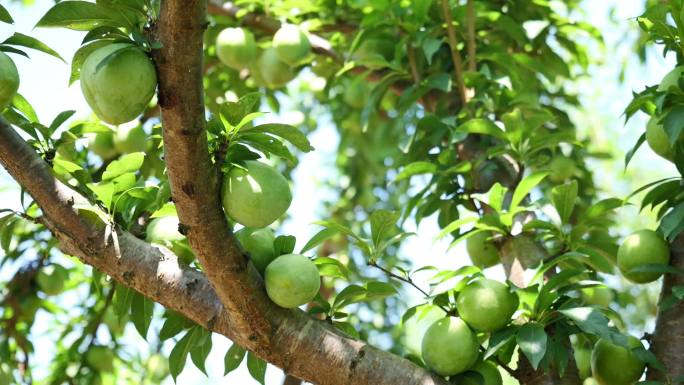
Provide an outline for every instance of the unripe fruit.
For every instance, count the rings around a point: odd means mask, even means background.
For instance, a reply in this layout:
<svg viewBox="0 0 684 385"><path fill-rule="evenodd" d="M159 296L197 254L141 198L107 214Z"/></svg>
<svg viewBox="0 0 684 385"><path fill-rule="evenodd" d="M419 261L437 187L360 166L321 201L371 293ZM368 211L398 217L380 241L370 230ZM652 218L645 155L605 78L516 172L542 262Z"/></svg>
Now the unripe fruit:
<svg viewBox="0 0 684 385"><path fill-rule="evenodd" d="M87 102L97 116L103 121L116 125L133 120L143 112L154 95L157 83L155 67L150 59L142 50L132 45L123 43L116 43L97 49L88 56L83 64L81 71L81 88Z"/></svg>
<svg viewBox="0 0 684 385"><path fill-rule="evenodd" d="M445 317L431 325L426 332L422 342L422 357L427 366L442 376L452 376L463 372L471 368L477 362L479 345L475 333L469 328L467 324L457 317Z"/></svg>
<svg viewBox="0 0 684 385"><path fill-rule="evenodd" d="M252 262L259 272L263 275L268 264L272 262L275 257L274 243L275 239L274 232L269 228L256 229L248 228L244 228L235 233L236 237L245 250L249 253Z"/></svg>
<svg viewBox="0 0 684 385"><path fill-rule="evenodd" d="M473 265L483 268L487 268L495 265L500 262L500 258L499 253L496 247L489 239L491 236L491 232L487 231L481 231L466 239L466 248Z"/></svg>
<svg viewBox="0 0 684 385"><path fill-rule="evenodd" d="M502 377L497 367L497 365L490 361L481 361L474 366L468 371L458 376L456 383L460 385L502 385ZM482 382L478 381L482 379Z"/></svg>
<svg viewBox="0 0 684 385"><path fill-rule="evenodd" d="M86 363L91 367L97 371L104 372L113 372L113 365L114 355L112 351L108 348L103 346L93 346L87 351L86 356Z"/></svg>
<svg viewBox="0 0 684 385"><path fill-rule="evenodd" d="M547 256L546 250L530 236L524 234L520 234L506 240L501 248L501 260L507 263L513 263L514 260L518 260L521 265L526 269L538 266Z"/></svg>
<svg viewBox="0 0 684 385"><path fill-rule="evenodd" d="M99 156L102 160L107 161L117 157L118 156L118 152L114 146L114 134L111 132L98 132L89 136L89 141L88 148L94 153Z"/></svg>
<svg viewBox="0 0 684 385"><path fill-rule="evenodd" d="M633 352L622 346L614 344L607 340L601 339L596 344L593 350L591 358L591 365L593 376L599 385L632 385L638 381L642 374L645 368L645 364L637 358ZM631 349L638 348L643 346L639 340L632 336L628 336L628 345Z"/></svg>
<svg viewBox="0 0 684 385"><path fill-rule="evenodd" d="M40 289L47 295L56 295L61 293L64 289L65 283L68 278L68 270L59 265L52 264L41 268L36 277L36 281Z"/></svg>
<svg viewBox="0 0 684 385"><path fill-rule="evenodd" d="M114 146L117 151L122 154L127 154L137 152L144 152L147 150L149 143L147 136L141 125L131 127L129 126L121 126L116 129L113 139Z"/></svg>
<svg viewBox="0 0 684 385"><path fill-rule="evenodd" d="M445 312L437 306L429 304L418 307L415 315L411 317L404 323L401 326L403 332L402 341L406 348L411 354L420 355L422 341L426 331L433 323L443 318L445 314Z"/></svg>
<svg viewBox="0 0 684 385"><path fill-rule="evenodd" d="M475 330L485 332L491 332L502 328L510 321L511 317L518 307L518 298L516 294L511 292L505 284L497 281L483 278L469 283L459 294L457 300L457 308L462 319Z"/></svg>
<svg viewBox="0 0 684 385"><path fill-rule="evenodd" d="M222 190L222 201L225 212L230 218L247 227L260 228L268 226L285 213L291 204L292 197L287 180L274 168L257 161L245 161L244 168L234 167L224 176Z"/></svg>
<svg viewBox="0 0 684 385"><path fill-rule="evenodd" d="M282 307L287 308L296 308L313 300L320 288L320 275L317 267L314 262L302 255L296 254L288 254L280 256L268 265L265 271L265 284L268 296L273 302Z"/></svg>
<svg viewBox="0 0 684 385"><path fill-rule="evenodd" d="M595 305L603 307L608 307L612 302L614 298L614 294L612 289L605 287L598 286L596 287L586 288L581 290L581 295L586 304L591 305Z"/></svg>
<svg viewBox="0 0 684 385"><path fill-rule="evenodd" d="M0 52L0 111L4 110L11 102L19 87L20 79L16 66L10 57L3 52Z"/></svg>
<svg viewBox="0 0 684 385"><path fill-rule="evenodd" d="M658 155L668 160L672 161L674 157L674 150L670 143L669 137L662 124L658 124L658 118L652 117L647 124L646 133L646 140L650 148Z"/></svg>
<svg viewBox="0 0 684 385"><path fill-rule="evenodd" d="M552 182L557 183L561 183L572 177L576 169L574 161L571 159L561 155L554 158L549 165L550 175L549 173L549 178Z"/></svg>
<svg viewBox="0 0 684 385"><path fill-rule="evenodd" d="M368 98L369 92L369 88L364 78L359 76L354 78L347 86L344 92L343 97L344 101L353 108L360 109L364 107Z"/></svg>
<svg viewBox="0 0 684 385"><path fill-rule="evenodd" d="M664 76L660 84L657 89L657 91L662 92L666 92L670 90L670 88L674 87L679 88L679 81L684 73L684 66L679 66L674 69Z"/></svg>
<svg viewBox="0 0 684 385"><path fill-rule="evenodd" d="M304 59L309 53L311 48L309 40L305 33L296 25L288 24L283 24L279 30L273 35L273 46L275 49L278 57L282 62L294 65Z"/></svg>
<svg viewBox="0 0 684 385"><path fill-rule="evenodd" d="M151 220L147 227L146 236L146 240L151 243L158 243L169 246L170 242L183 240L184 236L178 230L179 224L179 220L177 216L164 216L166 217L161 217Z"/></svg>
<svg viewBox="0 0 684 385"><path fill-rule="evenodd" d="M230 67L239 70L247 67L257 59L257 46L252 32L246 29L240 28L226 28L217 35L216 46L216 53L220 61Z"/></svg>
<svg viewBox="0 0 684 385"><path fill-rule="evenodd" d="M589 347L579 346L574 347L574 356L580 377L582 379L586 378L591 376L591 357L592 351Z"/></svg>
<svg viewBox="0 0 684 385"><path fill-rule="evenodd" d="M37 312L42 306L43 303L41 299L34 295L31 295L28 297L20 300L20 313L21 319L30 323L34 320Z"/></svg>
<svg viewBox="0 0 684 385"><path fill-rule="evenodd" d="M257 61L256 65L256 69L253 74L258 83L261 81L269 88L279 88L284 86L290 81L295 78L296 74L288 64L280 60L274 47L269 47L262 52Z"/></svg>
<svg viewBox="0 0 684 385"><path fill-rule="evenodd" d="M647 283L657 280L661 275L661 273L655 272L629 272L638 267L650 264L668 264L670 257L670 251L667 243L657 232L650 230L640 230L627 237L620 246L617 253L617 263L620 270L625 277L631 281L638 283Z"/></svg>

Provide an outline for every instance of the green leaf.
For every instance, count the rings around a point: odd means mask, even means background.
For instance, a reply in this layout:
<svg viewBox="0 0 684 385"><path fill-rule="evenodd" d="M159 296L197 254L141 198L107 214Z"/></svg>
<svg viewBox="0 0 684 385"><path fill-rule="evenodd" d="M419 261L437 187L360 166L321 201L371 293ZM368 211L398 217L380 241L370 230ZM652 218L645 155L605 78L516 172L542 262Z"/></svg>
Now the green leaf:
<svg viewBox="0 0 684 385"><path fill-rule="evenodd" d="M483 358L485 360L497 353L497 352L514 338L518 329L516 326L510 326L492 333L488 341L488 346Z"/></svg>
<svg viewBox="0 0 684 385"><path fill-rule="evenodd" d="M131 307L131 319L136 329L145 340L149 329L154 311L154 302L137 292L134 292Z"/></svg>
<svg viewBox="0 0 684 385"><path fill-rule="evenodd" d="M396 182L409 178L415 175L428 174L432 174L436 173L438 169L437 165L430 162L424 161L418 161L409 164L404 167L394 180Z"/></svg>
<svg viewBox="0 0 684 385"><path fill-rule="evenodd" d="M670 110L667 114L663 122L663 126L669 138L670 144L674 146L684 131L684 105L677 105Z"/></svg>
<svg viewBox="0 0 684 385"><path fill-rule="evenodd" d="M202 332L201 336L198 337L194 348L190 352L191 359L195 366L203 373L207 375L205 364L207 358L212 348L212 344L211 333L204 329L200 329Z"/></svg>
<svg viewBox="0 0 684 385"><path fill-rule="evenodd" d="M63 27L78 30L89 30L96 26L104 24L116 26L120 24L111 10L98 4L84 1L63 1L53 6L39 21L35 27Z"/></svg>
<svg viewBox="0 0 684 385"><path fill-rule="evenodd" d="M540 362L546 353L547 345L547 335L544 328L541 324L531 322L523 325L518 331L516 339L521 351L525 354L533 368L536 370Z"/></svg>
<svg viewBox="0 0 684 385"><path fill-rule="evenodd" d="M313 223L329 228L336 230L341 233L356 240L358 245L363 248L365 252L369 254L370 248L365 240L357 235L348 228L343 225L330 221L318 221Z"/></svg>
<svg viewBox="0 0 684 385"><path fill-rule="evenodd" d="M584 332L589 334L596 335L602 338L610 340L613 342L618 342L625 337L609 326L609 320L606 316L596 309L591 307L577 307L569 309L560 310L561 313L571 320ZM626 341L622 341L621 345L625 345Z"/></svg>
<svg viewBox="0 0 684 385"><path fill-rule="evenodd" d="M539 171L531 174L523 179L518 185L514 191L510 206L509 211L514 211L533 188L537 186L543 179L547 177L549 173L546 171Z"/></svg>
<svg viewBox="0 0 684 385"><path fill-rule="evenodd" d="M275 255L289 254L293 252L296 244L296 238L293 236L288 236L281 235L275 238L274 245Z"/></svg>
<svg viewBox="0 0 684 385"><path fill-rule="evenodd" d="M269 123L256 126L252 128L244 129L241 132L260 132L272 134L289 142L301 151L304 152L309 152L314 150L307 138L303 133L293 126L285 124L273 123Z"/></svg>
<svg viewBox="0 0 684 385"><path fill-rule="evenodd" d="M13 107L23 114L29 121L35 123L40 122L34 109L28 101L21 95L17 93L13 96L12 103Z"/></svg>
<svg viewBox="0 0 684 385"><path fill-rule="evenodd" d="M376 210L370 215L371 229L371 236L373 244L377 249L381 242L390 235L395 230L397 222L400 216L399 212L386 210Z"/></svg>
<svg viewBox="0 0 684 385"><path fill-rule="evenodd" d="M55 51L41 41L30 36L19 33L15 33L0 44L5 44L25 47L40 51L57 58L62 61L66 63L62 57Z"/></svg>
<svg viewBox="0 0 684 385"><path fill-rule="evenodd" d="M53 120L50 124L49 128L50 132L54 132L56 130L67 120L72 116L73 116L76 111L72 110L67 110L69 111L63 111L58 114Z"/></svg>
<svg viewBox="0 0 684 385"><path fill-rule="evenodd" d="M463 226L469 223L476 222L479 218L477 217L470 217L466 218L462 218L454 221L447 225L438 235L436 239L441 239L455 231L459 230Z"/></svg>
<svg viewBox="0 0 684 385"><path fill-rule="evenodd" d="M366 300L375 300L395 295L398 293L395 287L391 284L386 282L375 281L371 281L366 284Z"/></svg>
<svg viewBox="0 0 684 385"><path fill-rule="evenodd" d="M661 221L660 228L668 240L673 241L684 229L684 202L681 202L671 210L668 214L663 217Z"/></svg>
<svg viewBox="0 0 684 385"><path fill-rule="evenodd" d="M224 376L238 368L245 356L246 350L234 343L233 344L226 354L224 360Z"/></svg>
<svg viewBox="0 0 684 385"><path fill-rule="evenodd" d="M336 296L333 302L332 308L335 309L341 308L349 304L360 302L365 298L366 294L366 289L358 285L353 284L346 287L341 291Z"/></svg>
<svg viewBox="0 0 684 385"><path fill-rule="evenodd" d="M319 245L328 239L332 237L338 233L337 229L328 228L324 228L313 236L305 245L300 251L300 254L303 254Z"/></svg>
<svg viewBox="0 0 684 385"><path fill-rule="evenodd" d="M644 132L638 139L634 146L626 153L625 158L624 164L625 170L633 157L642 144L646 141L646 135Z"/></svg>
<svg viewBox="0 0 684 385"><path fill-rule="evenodd" d="M159 333L159 339L163 341L174 336L178 334L183 330L187 328L192 325L191 321L179 314L171 311L167 311L167 316L165 321Z"/></svg>
<svg viewBox="0 0 684 385"><path fill-rule="evenodd" d="M94 51L100 48L111 44L115 42L114 40L110 39L104 40L98 40L89 44L81 46L74 54L71 64L71 72L69 81L69 85L73 84L77 80L80 78L81 67L88 56Z"/></svg>
<svg viewBox="0 0 684 385"><path fill-rule="evenodd" d="M125 316L129 314L129 310L131 307L132 301L135 294L135 291L127 287L120 284L116 284L115 292L112 303L115 314L120 318Z"/></svg>
<svg viewBox="0 0 684 385"><path fill-rule="evenodd" d="M314 261L318 268L320 275L324 276L340 278L348 280L349 279L348 274L349 274L347 268L339 261L333 258L327 257L317 257Z"/></svg>
<svg viewBox="0 0 684 385"><path fill-rule="evenodd" d="M249 372L253 379L254 379L263 385L265 385L265 374L267 366L267 363L263 360L259 358L251 352L248 352L247 357L247 367Z"/></svg>
<svg viewBox="0 0 684 385"><path fill-rule="evenodd" d="M237 102L228 102L220 108L220 112L224 119L232 126L237 126L242 121L244 117L253 112L258 103L261 99L262 95L258 92L254 92L243 95Z"/></svg>
<svg viewBox="0 0 684 385"><path fill-rule="evenodd" d="M0 22L3 22L9 24L13 24L14 22L10 14L4 6L0 5Z"/></svg>
<svg viewBox="0 0 684 385"><path fill-rule="evenodd" d="M201 336L202 329L198 326L195 326L187 332L183 338L174 346L169 356L169 370L174 381L176 381L177 377L182 371L187 360L188 355L195 345L197 338Z"/></svg>
<svg viewBox="0 0 684 385"><path fill-rule="evenodd" d="M505 139L505 133L495 124L491 120L478 118L476 119L472 119L459 126L456 130L459 132L481 134L488 135L496 137L500 139Z"/></svg>
<svg viewBox="0 0 684 385"><path fill-rule="evenodd" d="M562 223L568 223L570 217L574 209L577 198L578 190L578 184L576 180L574 180L567 184L556 186L552 191L552 202L561 219Z"/></svg>
<svg viewBox="0 0 684 385"><path fill-rule="evenodd" d="M145 153L141 152L133 153L122 156L121 158L110 163L103 174L102 179L104 181L113 179L130 172L134 172L140 170L145 158Z"/></svg>
<svg viewBox="0 0 684 385"><path fill-rule="evenodd" d="M240 135L240 140L246 143L257 150L263 152L267 157L272 154L285 159L294 164L297 160L287 147L279 140L267 134L252 131L247 134Z"/></svg>

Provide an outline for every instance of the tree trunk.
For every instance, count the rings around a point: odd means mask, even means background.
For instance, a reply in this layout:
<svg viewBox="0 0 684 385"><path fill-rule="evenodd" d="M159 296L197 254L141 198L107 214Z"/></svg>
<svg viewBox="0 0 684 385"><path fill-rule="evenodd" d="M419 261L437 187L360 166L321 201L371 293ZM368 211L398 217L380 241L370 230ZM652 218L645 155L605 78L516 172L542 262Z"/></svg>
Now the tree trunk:
<svg viewBox="0 0 684 385"><path fill-rule="evenodd" d="M654 368L649 367L647 380L664 381L677 379L684 380L684 301L679 300L667 309L659 308L655 330L651 343L651 350L667 370L667 375ZM679 291L684 288L684 274L665 274L659 303L661 306L665 302L673 300L673 288L679 287ZM671 266L684 270L684 233L679 235L671 245Z"/></svg>

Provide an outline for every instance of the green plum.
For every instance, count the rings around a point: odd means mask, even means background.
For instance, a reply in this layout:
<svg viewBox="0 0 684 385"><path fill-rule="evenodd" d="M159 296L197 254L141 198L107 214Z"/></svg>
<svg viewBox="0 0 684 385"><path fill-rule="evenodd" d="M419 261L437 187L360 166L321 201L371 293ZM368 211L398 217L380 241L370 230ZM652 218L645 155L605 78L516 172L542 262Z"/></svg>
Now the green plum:
<svg viewBox="0 0 684 385"><path fill-rule="evenodd" d="M437 321L430 326L424 335L421 348L422 357L427 366L442 376L452 376L463 372L471 368L476 362L478 358L479 344L475 334L464 321L457 317L446 317Z"/></svg>
<svg viewBox="0 0 684 385"><path fill-rule="evenodd" d="M275 253L274 246L275 236L274 231L268 228L254 229L245 227L234 234L245 250L249 253L252 262L259 272L263 275L267 265L275 259Z"/></svg>
<svg viewBox="0 0 684 385"><path fill-rule="evenodd" d="M487 268L495 265L500 262L500 258L499 253L494 243L490 241L492 234L488 231L480 231L466 239L466 248L473 265L483 268Z"/></svg>
<svg viewBox="0 0 684 385"><path fill-rule="evenodd" d="M320 275L317 267L314 262L302 255L296 254L286 254L278 257L266 267L265 274L265 284L268 295L274 303L284 308L295 308L310 302L316 295L320 288Z"/></svg>
<svg viewBox="0 0 684 385"><path fill-rule="evenodd" d="M469 283L459 294L457 298L457 308L461 317L469 326L478 331L485 332L492 332L500 329L507 325L513 314L517 309L519 302L517 295L511 292L508 286L500 282L494 280L482 278Z"/></svg>
<svg viewBox="0 0 684 385"><path fill-rule="evenodd" d="M302 29L295 25L289 24L283 24L273 36L273 47L275 48L278 58L283 62L292 65L294 65L306 58L310 52L311 48L309 40L307 36Z"/></svg>
<svg viewBox="0 0 684 385"><path fill-rule="evenodd" d="M257 47L254 36L251 31L243 28L226 28L217 35L216 46L216 53L220 61L226 65L237 70L246 68L256 60L257 56Z"/></svg>
<svg viewBox="0 0 684 385"><path fill-rule="evenodd" d="M81 68L81 88L87 102L94 112L102 121L116 125L131 121L144 112L155 92L157 84L156 69L151 59L139 48L130 44L122 43L116 43L99 48L88 55Z"/></svg>
<svg viewBox="0 0 684 385"><path fill-rule="evenodd" d="M633 385L639 380L645 368L645 364L639 360L635 353L622 346L618 345L606 340L602 339L595 344L591 357L591 365L593 376L596 381L599 385ZM638 348L643 346L639 340L632 336L628 336L628 341L627 345L632 349Z"/></svg>
<svg viewBox="0 0 684 385"><path fill-rule="evenodd" d="M289 208L292 198L288 181L273 167L257 161L246 161L243 167L233 167L223 179L222 194L223 209L230 218L247 227L258 228L266 227L282 216Z"/></svg>
<svg viewBox="0 0 684 385"><path fill-rule="evenodd" d="M617 254L617 263L620 270L625 277L631 281L637 283L647 283L657 280L662 274L658 272L632 272L632 270L644 265L657 264L663 265L668 264L670 257L670 253L668 243L657 232L650 230L640 230L627 237L619 247Z"/></svg>

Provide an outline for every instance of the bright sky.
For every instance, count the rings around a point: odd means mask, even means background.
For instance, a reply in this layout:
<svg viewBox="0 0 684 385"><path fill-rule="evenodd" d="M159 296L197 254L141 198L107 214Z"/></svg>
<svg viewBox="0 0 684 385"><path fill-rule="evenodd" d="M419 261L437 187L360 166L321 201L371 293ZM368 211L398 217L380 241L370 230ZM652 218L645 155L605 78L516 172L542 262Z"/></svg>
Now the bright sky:
<svg viewBox="0 0 684 385"><path fill-rule="evenodd" d="M635 35L625 33L626 26L634 24L633 17L640 14L642 1L586 1L586 17L603 31L607 48L607 62L593 69L590 77L578 82L578 91L582 96L586 109L574 112L573 117L585 134L592 133L592 141L600 147L617 142L621 155L630 148L643 129L645 122L643 118L633 119L625 128L622 112L631 98L631 90L641 90L645 85L657 83L672 65L672 61L665 62L657 55L650 55L648 65L641 66L627 44ZM337 144L335 130L324 123L309 138L316 150L303 156L294 174L294 199L290 211L297 214L280 229L278 233L295 235L299 240L299 248L318 228L309 224L325 216L319 208L314 210L312 203L335 196L320 188L321 181L328 178L334 167L334 156ZM78 83L68 89L69 66L50 56L31 52L31 60L13 55L21 76L20 92L31 102L42 120L49 121L61 111L75 109L82 116L89 111L80 91ZM31 7L8 6L15 21L15 26L0 25L0 39L16 31L31 35L46 43L61 54L68 62L79 45L82 33L59 29L31 29L51 5L51 1L39 0ZM434 217L424 221L418 229L410 228L413 223L408 223L407 231L416 231L420 235L412 238L403 245L403 253L413 259L416 264L455 268L467 262L463 248L457 247L447 252L448 241L433 241L438 229ZM674 175L674 168L643 148L635 159L633 168L627 178L617 178L622 172L621 166L614 163L600 163L596 165L597 181L611 192L624 196L634 187L633 180L645 183L663 175ZM189 362L177 383L209 384L230 383L248 384L253 383L244 365L226 378L223 377L223 357L230 344L224 337L214 337L214 346L207 365L208 377L202 374ZM18 207L18 190L14 188L4 191L0 187L0 201L3 207ZM632 221L629 228L652 224L649 220L638 219L634 210L624 210L625 217ZM269 367L267 374L267 384L280 384L282 374L277 368ZM149 346L131 329L125 339L144 350ZM625 85L619 85L617 79L622 61L629 63L625 75ZM49 358L49 349L39 349L36 362L46 363ZM617 5L614 18L619 21L618 27L607 20L608 10ZM12 185L4 170L0 170L0 186ZM37 332L45 331L50 328L44 317L37 324ZM51 339L45 336L37 341L35 346L49 346ZM495 268L487 274L501 279L503 272ZM36 374L44 373L44 363Z"/></svg>

